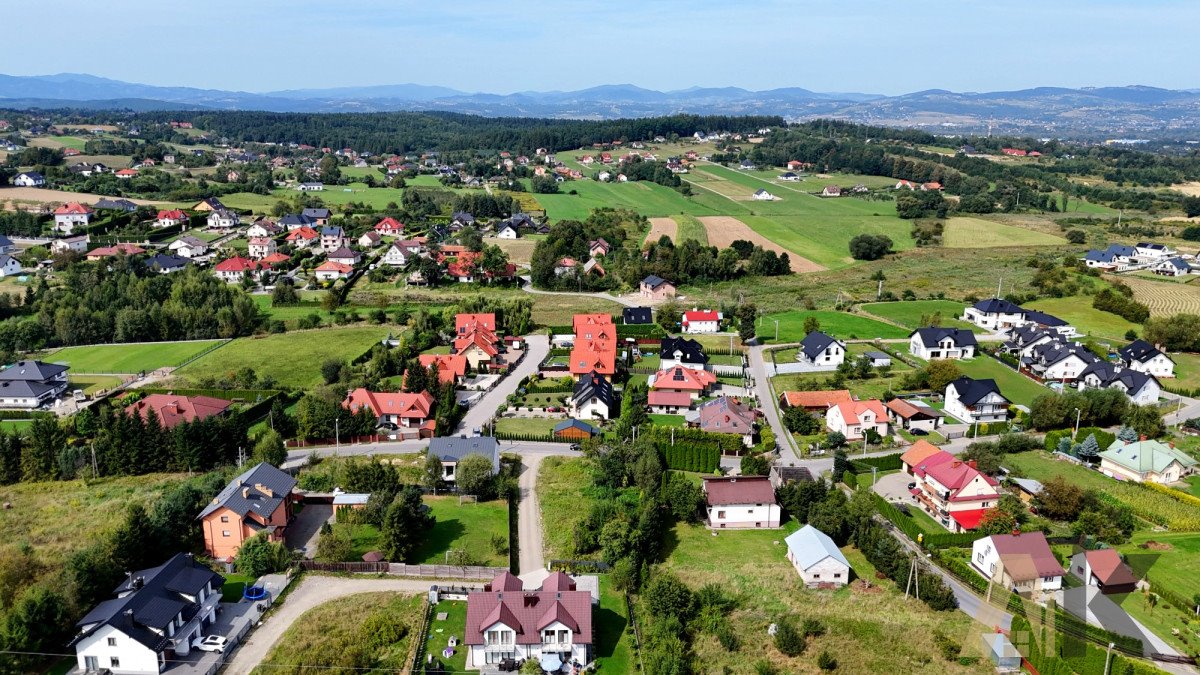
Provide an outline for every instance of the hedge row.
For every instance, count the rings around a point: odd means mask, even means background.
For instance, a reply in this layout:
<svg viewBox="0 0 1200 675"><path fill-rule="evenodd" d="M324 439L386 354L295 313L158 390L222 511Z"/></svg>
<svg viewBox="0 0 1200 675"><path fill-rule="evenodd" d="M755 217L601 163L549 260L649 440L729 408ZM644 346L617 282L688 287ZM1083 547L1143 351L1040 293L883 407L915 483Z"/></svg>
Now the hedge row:
<svg viewBox="0 0 1200 675"><path fill-rule="evenodd" d="M525 434L502 432L496 431L493 435L498 440L516 441L525 442L568 442L568 439L559 439L550 434Z"/></svg>
<svg viewBox="0 0 1200 675"><path fill-rule="evenodd" d="M31 420L41 418L52 418L56 417L55 413L23 410L0 410L0 420Z"/></svg>
<svg viewBox="0 0 1200 675"><path fill-rule="evenodd" d="M716 447L688 442L678 442L674 445L659 445L658 450L663 456L668 469L704 473L711 473L716 471L720 464L721 453Z"/></svg>
<svg viewBox="0 0 1200 675"><path fill-rule="evenodd" d="M895 454L851 460L851 464L856 468L856 474L860 468L868 472L873 468L883 471L896 470L903 468L901 460L902 453L895 453Z"/></svg>
<svg viewBox="0 0 1200 675"><path fill-rule="evenodd" d="M924 548L932 550L951 547L955 548L970 547L974 541L985 535L970 532L964 533L926 533L894 505L872 490L871 495L880 514L891 522L915 543L919 541Z"/></svg>
<svg viewBox="0 0 1200 675"><path fill-rule="evenodd" d="M1096 427L1080 427L1074 442L1081 443L1090 435L1094 434L1101 451L1106 450L1116 439L1116 435ZM1059 443L1063 437L1071 438L1073 429L1064 429L1047 432L1045 439L1045 448L1047 452L1055 452Z"/></svg>
<svg viewBox="0 0 1200 675"><path fill-rule="evenodd" d="M692 428L673 428L667 427L651 426L643 430L643 434L660 443L664 442L669 445L673 437L676 444L682 441L690 442L697 445L712 446L720 453L731 453L745 451L741 436L736 434L723 434L706 432Z"/></svg>
<svg viewBox="0 0 1200 675"><path fill-rule="evenodd" d="M667 334L665 330L657 324L638 324L634 325L620 324L616 324L616 332L618 337L662 337Z"/></svg>
<svg viewBox="0 0 1200 675"><path fill-rule="evenodd" d="M1178 501L1191 506L1200 507L1200 499L1193 495L1150 481L1141 482L1142 486L1149 489L1166 495Z"/></svg>
<svg viewBox="0 0 1200 675"><path fill-rule="evenodd" d="M280 393L279 389L202 389L196 388L192 389L176 388L140 388L135 391L144 392L148 394L172 394L182 396L206 396L226 400L241 399L248 402L254 402L261 396L264 401Z"/></svg>

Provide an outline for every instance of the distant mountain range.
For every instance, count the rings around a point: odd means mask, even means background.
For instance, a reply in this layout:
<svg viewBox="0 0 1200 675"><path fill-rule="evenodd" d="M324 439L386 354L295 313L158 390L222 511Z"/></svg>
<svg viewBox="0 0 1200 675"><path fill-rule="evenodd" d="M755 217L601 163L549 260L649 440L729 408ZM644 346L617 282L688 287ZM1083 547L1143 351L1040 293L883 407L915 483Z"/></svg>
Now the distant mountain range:
<svg viewBox="0 0 1200 675"><path fill-rule="evenodd" d="M1059 136L1115 135L1149 137L1183 137L1200 133L1200 90L1170 90L1144 86L1085 88L1079 89L1043 87L1007 92L959 93L936 89L895 96L861 93L823 93L795 87L756 91L733 87L657 91L626 84L600 86L574 91L526 91L509 94L474 93L436 86L408 84L273 91L259 93L137 84L81 74L59 74L44 76L0 76L0 107L156 110L261 110L279 112L375 112L409 110L441 110L488 116L522 116L591 119L656 116L679 113L714 114L777 114L789 119L838 118L859 122L893 126L914 126L945 133L975 133L991 129L998 133L1030 133Z"/></svg>

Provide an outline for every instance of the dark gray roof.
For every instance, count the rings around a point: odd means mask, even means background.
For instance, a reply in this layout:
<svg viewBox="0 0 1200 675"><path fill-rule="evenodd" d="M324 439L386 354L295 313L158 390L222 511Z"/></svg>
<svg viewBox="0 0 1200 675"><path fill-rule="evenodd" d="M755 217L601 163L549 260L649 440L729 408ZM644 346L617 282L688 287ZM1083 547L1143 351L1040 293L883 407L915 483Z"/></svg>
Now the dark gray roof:
<svg viewBox="0 0 1200 675"><path fill-rule="evenodd" d="M1058 327L1069 325L1066 321L1047 313L1042 312L1035 310L1025 310L1025 319L1041 326Z"/></svg>
<svg viewBox="0 0 1200 675"><path fill-rule="evenodd" d="M476 222L473 215L467 212L463 212L459 211L452 214L451 220L467 224Z"/></svg>
<svg viewBox="0 0 1200 675"><path fill-rule="evenodd" d="M977 346L976 337L972 331L958 328L938 327L919 328L910 335L910 339L914 334L919 336L923 345L928 348L935 348L944 338L951 338L956 347Z"/></svg>
<svg viewBox="0 0 1200 675"><path fill-rule="evenodd" d="M341 237L345 236L344 230L340 227L336 226L323 226L320 232L321 236Z"/></svg>
<svg viewBox="0 0 1200 675"><path fill-rule="evenodd" d="M948 384L957 391L959 400L965 405L973 405L992 393L1000 394L1000 390L994 379L974 379L963 376Z"/></svg>
<svg viewBox="0 0 1200 675"><path fill-rule="evenodd" d="M1141 339L1137 339L1119 350L1120 357L1127 362L1133 361L1144 362L1148 361L1163 353L1146 341Z"/></svg>
<svg viewBox="0 0 1200 675"><path fill-rule="evenodd" d="M55 385L32 381L11 380L13 381L0 381L0 397L23 398L39 398L48 392L54 389Z"/></svg>
<svg viewBox="0 0 1200 675"><path fill-rule="evenodd" d="M591 425L576 419L571 418L563 421L555 425L553 429L555 433L571 428L576 428L584 431L592 435L596 435L601 432Z"/></svg>
<svg viewBox="0 0 1200 675"><path fill-rule="evenodd" d="M643 325L652 323L652 309L648 307L628 307L623 309L623 320L626 325Z"/></svg>
<svg viewBox="0 0 1200 675"><path fill-rule="evenodd" d="M820 331L815 331L806 335L800 344L801 350L810 360L814 360L822 354L830 345L838 342L836 339Z"/></svg>
<svg viewBox="0 0 1200 675"><path fill-rule="evenodd" d="M0 381L44 382L61 374L68 370L68 366L33 360L24 360L17 362L8 368L0 372Z"/></svg>
<svg viewBox="0 0 1200 675"><path fill-rule="evenodd" d="M494 460L498 451L498 445L494 437L481 436L468 438L454 437L447 437L431 438L428 451L443 461L458 461L470 454L479 454Z"/></svg>
<svg viewBox="0 0 1200 675"><path fill-rule="evenodd" d="M160 253L145 261L146 265L151 268L164 269L172 269L181 268L191 263L189 259L174 255Z"/></svg>
<svg viewBox="0 0 1200 675"><path fill-rule="evenodd" d="M697 363L704 364L708 363L708 358L701 344L694 339L666 336L660 342L661 356L672 355L678 351L681 355L680 361L687 363Z"/></svg>
<svg viewBox="0 0 1200 675"><path fill-rule="evenodd" d="M313 220L306 215L290 213L285 215L278 221L280 225L287 226L293 226L291 225L302 226L313 224Z"/></svg>
<svg viewBox="0 0 1200 675"><path fill-rule="evenodd" d="M242 518L251 511L265 518L269 517L283 501L287 499L296 484L295 478L266 462L262 462L246 471L228 484L205 508L197 518L202 518L223 507L230 509ZM271 496L255 488L257 483L271 490ZM243 488L246 488L246 496L243 496Z"/></svg>
<svg viewBox="0 0 1200 675"><path fill-rule="evenodd" d="M13 242L6 236L0 234L0 246L8 247L13 246Z"/></svg>
<svg viewBox="0 0 1200 675"><path fill-rule="evenodd" d="M643 279L642 283L648 286L652 289L656 289L664 284L669 284L672 283L656 275L650 275Z"/></svg>
<svg viewBox="0 0 1200 675"><path fill-rule="evenodd" d="M326 208L306 208L302 210L302 215L315 219L320 218L328 218L332 215L330 209Z"/></svg>
<svg viewBox="0 0 1200 675"><path fill-rule="evenodd" d="M223 204L218 198L214 197L203 199L202 202L208 204L212 208L218 210L225 210L226 208Z"/></svg>
<svg viewBox="0 0 1200 675"><path fill-rule="evenodd" d="M610 382L595 372L582 377L577 381L572 398L573 401L583 401L594 397L598 399L611 409L613 402L613 390Z"/></svg>
<svg viewBox="0 0 1200 675"><path fill-rule="evenodd" d="M190 620L199 609L198 597L200 590L210 583L214 592L220 593L224 578L195 561L191 555L179 553L160 566L133 572L113 591L113 595L126 594L99 603L75 625L82 630L72 641L72 645L106 625L110 625L153 651L160 651L168 645L165 627L181 612L185 620Z"/></svg>
<svg viewBox="0 0 1200 675"><path fill-rule="evenodd" d="M1025 313L1024 309L1014 303L998 298L991 298L986 300L980 301L974 304L973 307L981 312L988 313L1021 314Z"/></svg>
<svg viewBox="0 0 1200 675"><path fill-rule="evenodd" d="M1054 342L1049 342L1037 346L1033 349L1032 356L1044 365L1048 366L1064 360L1073 355L1078 356L1085 364L1100 360L1097 356L1085 347L1076 343Z"/></svg>
<svg viewBox="0 0 1200 675"><path fill-rule="evenodd" d="M99 209L133 211L137 210L137 204L131 201L124 199L102 199L96 202L95 209Z"/></svg>
<svg viewBox="0 0 1200 675"><path fill-rule="evenodd" d="M1139 391L1151 380L1158 382L1154 376L1127 368L1123 368L1108 362L1098 360L1085 368L1079 375L1079 380L1084 380L1090 375L1095 375L1099 382L1099 387L1108 388L1114 384L1119 382L1128 393L1135 393Z"/></svg>
<svg viewBox="0 0 1200 675"><path fill-rule="evenodd" d="M872 350L864 352L864 355L869 357L873 360L891 360L891 356L885 352Z"/></svg>

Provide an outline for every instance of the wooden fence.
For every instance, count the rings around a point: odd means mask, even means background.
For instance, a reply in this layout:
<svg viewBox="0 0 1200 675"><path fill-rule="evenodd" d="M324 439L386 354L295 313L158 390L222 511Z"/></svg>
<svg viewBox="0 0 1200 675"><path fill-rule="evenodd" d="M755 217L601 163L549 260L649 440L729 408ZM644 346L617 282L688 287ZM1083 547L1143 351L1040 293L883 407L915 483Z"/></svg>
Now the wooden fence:
<svg viewBox="0 0 1200 675"><path fill-rule="evenodd" d="M384 562L323 562L304 560L298 563L300 568L307 571L316 571L354 573L384 573L397 576L424 577L435 579L464 579L489 581L508 568L497 567L442 565L392 563Z"/></svg>

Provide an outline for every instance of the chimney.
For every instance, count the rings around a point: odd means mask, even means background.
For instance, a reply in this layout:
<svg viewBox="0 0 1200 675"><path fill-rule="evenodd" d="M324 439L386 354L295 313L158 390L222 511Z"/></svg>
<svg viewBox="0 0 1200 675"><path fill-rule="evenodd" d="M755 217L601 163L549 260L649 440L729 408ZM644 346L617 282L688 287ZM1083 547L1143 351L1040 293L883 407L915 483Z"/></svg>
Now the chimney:
<svg viewBox="0 0 1200 675"><path fill-rule="evenodd" d="M270 488L263 485L259 483L255 483L255 488L265 494L269 498L273 498L273 492Z"/></svg>
<svg viewBox="0 0 1200 675"><path fill-rule="evenodd" d="M968 460L967 465L972 469L977 469L977 464L976 460Z"/></svg>
<svg viewBox="0 0 1200 675"><path fill-rule="evenodd" d="M1172 449L1176 448L1175 447L1175 443L1173 441L1169 441L1171 442L1168 442L1168 446Z"/></svg>
<svg viewBox="0 0 1200 675"><path fill-rule="evenodd" d="M959 460L954 460L952 463L952 468L957 468L961 466L963 461Z"/></svg>
<svg viewBox="0 0 1200 675"><path fill-rule="evenodd" d="M249 488L247 487L243 487L241 492L243 500L244 499L248 499L249 493Z"/></svg>

